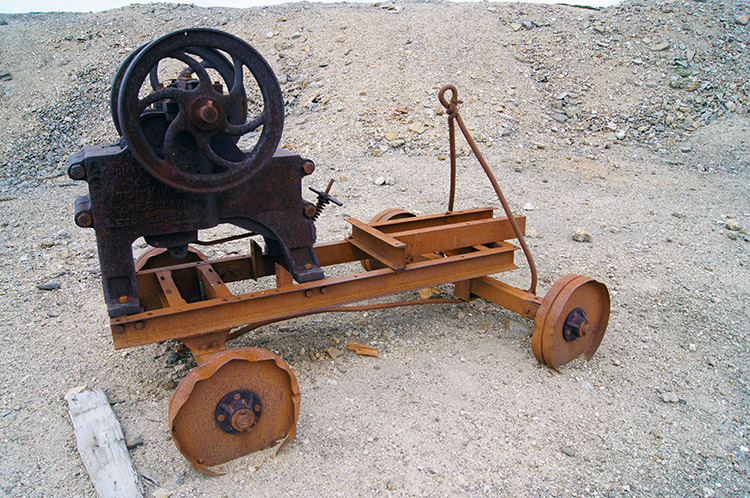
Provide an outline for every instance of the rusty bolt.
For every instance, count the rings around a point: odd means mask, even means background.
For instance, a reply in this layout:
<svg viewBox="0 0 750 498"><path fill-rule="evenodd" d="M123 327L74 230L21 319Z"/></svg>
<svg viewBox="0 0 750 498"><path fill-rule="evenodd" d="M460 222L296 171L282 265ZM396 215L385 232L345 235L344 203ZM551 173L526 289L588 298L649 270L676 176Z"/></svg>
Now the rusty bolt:
<svg viewBox="0 0 750 498"><path fill-rule="evenodd" d="M253 410L257 413L258 411L259 413L261 408L259 404L255 404L253 408Z"/></svg>
<svg viewBox="0 0 750 498"><path fill-rule="evenodd" d="M306 175L309 175L313 173L315 169L315 165L312 161L308 160L307 160L303 163L302 167L303 171Z"/></svg>
<svg viewBox="0 0 750 498"><path fill-rule="evenodd" d="M227 417L223 414L219 414L217 418L218 421L223 422L226 418Z"/></svg>
<svg viewBox="0 0 750 498"><path fill-rule="evenodd" d="M305 297L312 297L313 293L314 292L310 289L309 289L305 291Z"/></svg>
<svg viewBox="0 0 750 498"><path fill-rule="evenodd" d="M322 294L327 294L329 290L328 287L324 286L320 288L321 295Z"/></svg>
<svg viewBox="0 0 750 498"><path fill-rule="evenodd" d="M313 265L310 263L306 263L304 266L305 269L308 270L312 269Z"/></svg>
<svg viewBox="0 0 750 498"><path fill-rule="evenodd" d="M316 215L317 211L315 206L310 204L310 205L305 206L304 211L304 215L309 218L313 218Z"/></svg>
<svg viewBox="0 0 750 498"><path fill-rule="evenodd" d="M118 298L118 302L121 304L124 304L130 301L130 297L126 295L123 295Z"/></svg>
<svg viewBox="0 0 750 498"><path fill-rule="evenodd" d="M245 409L243 409L236 412L232 417L232 427L236 430L240 432L244 432L251 428L255 422L255 417Z"/></svg>
<svg viewBox="0 0 750 498"><path fill-rule="evenodd" d="M123 333L125 331L125 327L123 325L119 324L114 326L114 331L119 334L119 333Z"/></svg>
<svg viewBox="0 0 750 498"><path fill-rule="evenodd" d="M239 393L235 393L233 397L235 399L233 400L239 401L241 398L241 394Z"/></svg>
<svg viewBox="0 0 750 498"><path fill-rule="evenodd" d="M80 164L74 164L70 166L68 171L69 177L74 180L84 180L86 176L85 168Z"/></svg>
<svg viewBox="0 0 750 498"><path fill-rule="evenodd" d="M142 330L145 326L145 325L143 321L139 321L134 324L135 329L140 330Z"/></svg>
<svg viewBox="0 0 750 498"><path fill-rule="evenodd" d="M198 114L201 120L208 124L213 124L218 119L219 115L218 111L214 106L214 101L209 100L206 104L200 107Z"/></svg>
<svg viewBox="0 0 750 498"><path fill-rule="evenodd" d="M75 222L79 227L86 228L93 226L93 219L91 213L88 211L83 211L75 214Z"/></svg>

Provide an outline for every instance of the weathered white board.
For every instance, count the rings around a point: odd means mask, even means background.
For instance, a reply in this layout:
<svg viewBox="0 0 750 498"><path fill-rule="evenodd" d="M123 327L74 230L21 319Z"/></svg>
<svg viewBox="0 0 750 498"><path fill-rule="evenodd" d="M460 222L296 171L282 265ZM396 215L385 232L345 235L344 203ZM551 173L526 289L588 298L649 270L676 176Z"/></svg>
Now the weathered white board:
<svg viewBox="0 0 750 498"><path fill-rule="evenodd" d="M70 392L65 398L68 403L70 416L73 424L79 452L96 491L101 498L142 498L142 489L125 444L124 436L120 425L102 389L95 389L78 392Z"/></svg>

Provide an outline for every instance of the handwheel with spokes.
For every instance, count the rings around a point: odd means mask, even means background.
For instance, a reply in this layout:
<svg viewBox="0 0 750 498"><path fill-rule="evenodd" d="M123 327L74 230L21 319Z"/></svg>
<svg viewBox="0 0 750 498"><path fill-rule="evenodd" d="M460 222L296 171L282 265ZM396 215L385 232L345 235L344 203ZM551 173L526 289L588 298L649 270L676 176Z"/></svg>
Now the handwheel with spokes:
<svg viewBox="0 0 750 498"><path fill-rule="evenodd" d="M116 101L118 122L128 148L141 165L158 180L176 189L197 193L222 192L247 181L273 155L280 140L283 126L284 106L281 90L272 69L257 51L240 39L223 32L207 29L187 29L167 35L143 47L133 57L122 76ZM172 59L189 68L190 76L198 77L193 85L179 85L179 74L175 83L154 89L153 72L161 61ZM164 125L151 123L148 112L154 106L173 106L174 112L162 115L168 122L161 141L148 140L145 129ZM245 68L255 78L261 96L262 109L258 115L248 118L248 101L244 83ZM260 135L250 151L241 151L236 144L240 136L259 131ZM215 68L227 82L228 93L224 93L211 79L208 68ZM142 96L144 84L150 92ZM231 64L231 73L224 63Z"/></svg>

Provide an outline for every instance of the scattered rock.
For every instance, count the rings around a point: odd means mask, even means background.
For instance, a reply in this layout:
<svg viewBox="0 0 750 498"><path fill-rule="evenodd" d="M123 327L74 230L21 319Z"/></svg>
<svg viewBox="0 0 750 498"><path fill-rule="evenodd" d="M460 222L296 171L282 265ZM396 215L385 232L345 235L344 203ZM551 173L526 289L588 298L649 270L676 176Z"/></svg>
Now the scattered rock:
<svg viewBox="0 0 750 498"><path fill-rule="evenodd" d="M542 142L535 141L531 143L534 146L538 149L539 149L543 150L547 148L547 144L546 144Z"/></svg>
<svg viewBox="0 0 750 498"><path fill-rule="evenodd" d="M45 238L47 239L42 239L39 243L39 247L44 249L53 247L56 243L51 239Z"/></svg>
<svg viewBox="0 0 750 498"><path fill-rule="evenodd" d="M571 448L567 446L562 446L561 448L561 452L566 455L570 457L572 457L576 455L576 452Z"/></svg>
<svg viewBox="0 0 750 498"><path fill-rule="evenodd" d="M56 290L60 288L61 286L62 285L58 282L48 282L50 283L46 283L37 285L38 290L49 291Z"/></svg>
<svg viewBox="0 0 750 498"><path fill-rule="evenodd" d="M735 231L740 231L741 228L737 220L732 218L730 218L726 220L725 226L728 230Z"/></svg>
<svg viewBox="0 0 750 498"><path fill-rule="evenodd" d="M417 122L410 124L408 127L409 130L417 134L422 134L426 129L426 128L425 124Z"/></svg>
<svg viewBox="0 0 750 498"><path fill-rule="evenodd" d="M558 113L553 113L551 117L556 121L560 123L564 123L569 119L567 115L566 114Z"/></svg>
<svg viewBox="0 0 750 498"><path fill-rule="evenodd" d="M746 15L739 15L735 17L735 23L741 25L747 25L750 20L750 16Z"/></svg>
<svg viewBox="0 0 750 498"><path fill-rule="evenodd" d="M326 349L327 354L334 360L335 360L340 356L344 353L343 352L334 347L330 347Z"/></svg>
<svg viewBox="0 0 750 498"><path fill-rule="evenodd" d="M158 488L153 491L153 497L156 498L170 498L172 494L172 492L163 488Z"/></svg>
<svg viewBox="0 0 750 498"><path fill-rule="evenodd" d="M7 25L8 25L8 22L4 19L0 18L0 26Z"/></svg>
<svg viewBox="0 0 750 498"><path fill-rule="evenodd" d="M382 176L379 177L378 177L374 180L374 184L379 186L386 185L386 178Z"/></svg>
<svg viewBox="0 0 750 498"><path fill-rule="evenodd" d="M133 449L137 447L142 446L144 443L143 437L140 435L135 435L133 436L129 436L126 440L126 447L129 449Z"/></svg>
<svg viewBox="0 0 750 498"><path fill-rule="evenodd" d="M440 297L442 294L440 289L436 287L429 287L427 288L419 289L418 292L421 299L430 299Z"/></svg>
<svg viewBox="0 0 750 498"><path fill-rule="evenodd" d="M10 72L6 71L2 71L4 72L0 72L0 81L10 81L12 80L12 76Z"/></svg>
<svg viewBox="0 0 750 498"><path fill-rule="evenodd" d="M655 45L653 45L650 49L653 51L662 51L666 50L670 47L670 43L666 42L662 42Z"/></svg>
<svg viewBox="0 0 750 498"><path fill-rule="evenodd" d="M586 228L580 227L574 230L572 234L572 240L579 242L593 242L593 237Z"/></svg>
<svg viewBox="0 0 750 498"><path fill-rule="evenodd" d="M679 397L675 394L671 392L666 392L662 394L662 401L666 403L675 403L679 402Z"/></svg>

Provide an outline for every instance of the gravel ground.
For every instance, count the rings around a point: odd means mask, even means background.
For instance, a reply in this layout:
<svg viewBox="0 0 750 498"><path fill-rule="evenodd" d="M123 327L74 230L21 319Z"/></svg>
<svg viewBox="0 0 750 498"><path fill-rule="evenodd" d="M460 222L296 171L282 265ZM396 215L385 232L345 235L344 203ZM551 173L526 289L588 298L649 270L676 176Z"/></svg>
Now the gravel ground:
<svg viewBox="0 0 750 498"><path fill-rule="evenodd" d="M0 341L0 496L95 496L77 450L63 395L78 385L104 388L127 436L144 441L130 452L148 497L289 496L750 496L750 426L748 221L750 217L748 82L750 39L747 2L629 2L599 11L563 6L507 4L388 3L372 5L297 5L241 10L170 5L132 6L102 13L1 15L0 29L0 207ZM436 99L437 87L453 81L464 101L462 112L517 212L525 212L543 292L566 273L583 273L608 284L614 304L607 334L593 361L576 360L557 373L537 363L531 352L530 324L488 302L308 317L270 325L236 342L270 349L288 360L299 380L303 398L297 438L275 459L270 449L224 465L221 478L195 473L169 440L166 408L174 385L192 366L169 342L114 352L102 297L94 233L74 226L71 203L86 187L65 177L67 157L85 145L117 139L109 116L108 85L119 64L133 49L163 33L191 26L216 27L245 39L266 57L279 78L288 103L283 145L317 162L309 185L322 186L335 177L334 194L346 205L328 209L318 222L319 240L334 240L348 235L347 216L368 220L381 209L396 206L418 213L443 212L447 196L447 128ZM459 209L497 204L465 146L459 162ZM323 353L326 348L353 339L380 348L379 359L346 354L333 361ZM528 271L522 269L502 277L517 286L527 285ZM591 242L575 242L570 234L582 227L592 236ZM239 243L213 251L217 257L242 248Z"/></svg>

